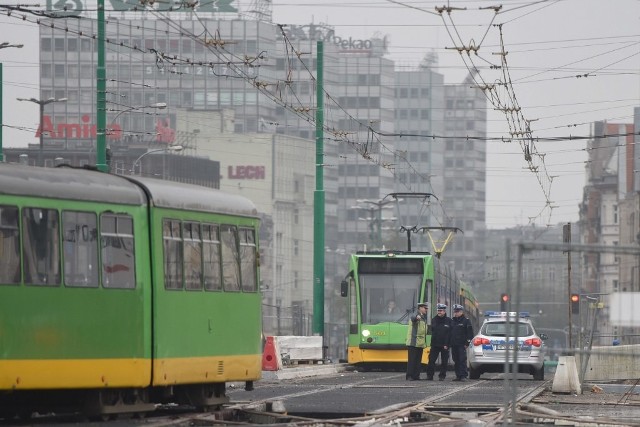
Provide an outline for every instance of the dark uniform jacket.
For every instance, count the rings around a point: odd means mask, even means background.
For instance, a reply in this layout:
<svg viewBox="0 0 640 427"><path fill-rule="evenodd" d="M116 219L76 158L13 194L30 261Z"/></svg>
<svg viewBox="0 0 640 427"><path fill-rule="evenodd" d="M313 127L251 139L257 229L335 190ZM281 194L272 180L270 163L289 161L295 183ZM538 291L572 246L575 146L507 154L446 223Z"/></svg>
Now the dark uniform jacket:
<svg viewBox="0 0 640 427"><path fill-rule="evenodd" d="M451 336L450 345L454 346L457 345L468 345L473 338L473 331L471 321L467 318L463 316L458 317L454 317L451 319L452 329Z"/></svg>
<svg viewBox="0 0 640 427"><path fill-rule="evenodd" d="M451 318L444 316L441 317L436 315L432 318L431 325L431 346L441 347L450 345L450 339L452 327L451 326Z"/></svg>

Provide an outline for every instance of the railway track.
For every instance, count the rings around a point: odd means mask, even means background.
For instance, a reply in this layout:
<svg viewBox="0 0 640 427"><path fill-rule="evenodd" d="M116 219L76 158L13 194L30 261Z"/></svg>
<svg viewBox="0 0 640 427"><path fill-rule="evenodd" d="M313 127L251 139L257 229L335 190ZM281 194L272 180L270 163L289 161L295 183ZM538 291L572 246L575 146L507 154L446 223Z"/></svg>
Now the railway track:
<svg viewBox="0 0 640 427"><path fill-rule="evenodd" d="M562 423L566 425L609 425L640 426L635 408L640 412L640 400L631 398L617 399L589 396L560 396L549 393L550 381L542 382L523 377L516 382L515 406L505 395L505 382L499 374L478 380L460 383L423 381L404 382L404 373L374 372L362 373L351 372L330 376L283 381L260 381L253 392L248 392L232 385L227 389L233 403L215 411L203 413L187 406L163 406L143 419L127 418L90 424L113 427L128 426L162 427L177 426L262 425L313 426L433 425L463 425L473 420L488 426L514 422L528 424ZM11 425L77 425L86 421L75 415L52 415L11 423ZM594 410L597 415L587 416L584 409Z"/></svg>

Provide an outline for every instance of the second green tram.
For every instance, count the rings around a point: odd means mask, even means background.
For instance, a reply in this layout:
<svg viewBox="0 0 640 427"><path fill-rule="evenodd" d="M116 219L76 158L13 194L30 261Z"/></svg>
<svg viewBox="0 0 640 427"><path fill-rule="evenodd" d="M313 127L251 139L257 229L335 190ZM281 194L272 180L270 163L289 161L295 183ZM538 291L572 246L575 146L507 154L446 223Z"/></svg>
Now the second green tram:
<svg viewBox="0 0 640 427"><path fill-rule="evenodd" d="M393 364L406 363L407 359L406 339L408 320L419 302L429 303L428 318L428 326L435 313L435 306L439 303L447 303L449 316L453 304L462 304L465 308L465 313L472 321L476 331L478 319L478 304L469 287L458 279L455 272L433 255L427 252L380 251L382 252L359 252L350 256L348 273L341 285L341 296L349 298L349 329L347 362L363 369L378 368ZM428 362L430 339L429 334L422 362L425 366Z"/></svg>

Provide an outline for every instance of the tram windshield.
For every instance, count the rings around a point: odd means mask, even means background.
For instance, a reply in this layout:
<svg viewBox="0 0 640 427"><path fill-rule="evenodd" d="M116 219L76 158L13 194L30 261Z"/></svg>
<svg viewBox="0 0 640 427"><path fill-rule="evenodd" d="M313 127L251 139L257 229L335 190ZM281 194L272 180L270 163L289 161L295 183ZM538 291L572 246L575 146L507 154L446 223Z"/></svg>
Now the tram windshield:
<svg viewBox="0 0 640 427"><path fill-rule="evenodd" d="M398 322L407 323L409 318L409 314L415 306L419 296L422 280L422 274L360 274L359 279L362 315L362 323Z"/></svg>

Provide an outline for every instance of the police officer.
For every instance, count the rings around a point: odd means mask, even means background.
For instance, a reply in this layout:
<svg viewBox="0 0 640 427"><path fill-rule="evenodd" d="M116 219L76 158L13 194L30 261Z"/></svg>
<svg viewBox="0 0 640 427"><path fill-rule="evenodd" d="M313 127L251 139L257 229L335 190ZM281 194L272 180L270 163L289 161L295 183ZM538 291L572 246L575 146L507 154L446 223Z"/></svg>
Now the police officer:
<svg viewBox="0 0 640 427"><path fill-rule="evenodd" d="M408 358L406 375L406 379L412 381L420 379L421 362L423 351L426 346L426 334L427 330L426 325L428 303L419 303L417 312L414 316L412 313L408 326L406 344L408 351Z"/></svg>
<svg viewBox="0 0 640 427"><path fill-rule="evenodd" d="M428 365L426 370L427 376L427 380L433 380L435 369L435 365L439 355L440 356L441 364L439 375L439 381L445 380L449 357L449 348L451 333L451 319L446 314L447 304L438 303L437 306L437 314L431 319L431 347Z"/></svg>
<svg viewBox="0 0 640 427"><path fill-rule="evenodd" d="M455 368L456 378L452 381L465 381L468 376L467 367L467 358L466 351L473 337L473 328L470 320L464 316L464 307L456 303L453 307L454 312L451 324L452 326L450 345Z"/></svg>

